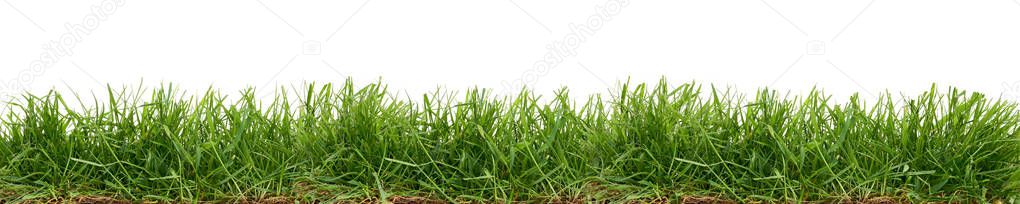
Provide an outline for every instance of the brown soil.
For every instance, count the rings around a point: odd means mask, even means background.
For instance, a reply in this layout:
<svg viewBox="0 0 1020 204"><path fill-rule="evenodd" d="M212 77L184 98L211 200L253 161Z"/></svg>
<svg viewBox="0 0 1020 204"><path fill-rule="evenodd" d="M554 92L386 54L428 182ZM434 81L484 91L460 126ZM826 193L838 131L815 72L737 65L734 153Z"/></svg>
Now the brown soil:
<svg viewBox="0 0 1020 204"><path fill-rule="evenodd" d="M74 203L85 204L131 204L131 202L130 201L122 200L117 200L107 197L80 197L76 199Z"/></svg>
<svg viewBox="0 0 1020 204"><path fill-rule="evenodd" d="M721 199L715 197L695 196L691 196L687 197L684 197L682 201L679 203L690 204L736 204L737 202L731 200L727 200Z"/></svg>

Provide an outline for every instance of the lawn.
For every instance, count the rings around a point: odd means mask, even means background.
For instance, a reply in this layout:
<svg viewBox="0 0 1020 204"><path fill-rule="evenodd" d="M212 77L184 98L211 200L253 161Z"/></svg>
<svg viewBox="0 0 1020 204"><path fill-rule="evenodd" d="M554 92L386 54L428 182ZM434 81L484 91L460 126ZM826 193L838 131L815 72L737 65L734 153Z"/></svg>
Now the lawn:
<svg viewBox="0 0 1020 204"><path fill-rule="evenodd" d="M617 91L576 101L566 88L544 97L526 89L510 96L496 95L482 88L457 92L440 91L417 98L396 94L381 83L356 85L349 80L343 84L308 85L298 90L277 90L275 98L259 99L252 88L228 94L214 89L198 94L188 94L169 84L139 92L112 88L103 94L59 93L28 94L2 107L8 110L0 126L0 202L50 201L283 202L631 202L812 202L1020 202L1020 112L1015 101L933 85L929 92L900 94L884 93L868 101L856 96L836 101L819 90L797 95L764 88L752 95L696 83L621 84Z"/></svg>

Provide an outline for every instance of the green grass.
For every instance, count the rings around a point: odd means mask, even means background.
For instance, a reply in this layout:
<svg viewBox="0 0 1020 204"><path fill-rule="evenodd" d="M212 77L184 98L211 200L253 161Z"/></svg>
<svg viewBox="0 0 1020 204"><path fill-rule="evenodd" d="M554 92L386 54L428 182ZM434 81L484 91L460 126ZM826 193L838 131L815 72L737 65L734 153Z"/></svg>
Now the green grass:
<svg viewBox="0 0 1020 204"><path fill-rule="evenodd" d="M244 90L233 98L212 89L200 95L188 95L168 84L144 93L110 89L107 97L84 97L50 92L44 95L28 95L9 104L0 131L0 200L13 201L97 195L133 200L174 201L224 200L281 196L322 201L419 196L451 201L544 201L561 198L619 201L664 197L711 196L740 201L833 201L884 196L912 201L1020 201L1020 114L1015 103L950 88L901 97L884 94L869 103L856 96L837 104L819 90L795 97L764 88L752 96L697 84L624 84L610 97L595 95L584 101L574 101L565 88L545 97L526 90L512 96L498 96L475 88L459 94L439 91L417 100L393 96L383 84L355 86L349 81L338 85L310 86L299 95L280 90L272 102L261 103L253 90ZM73 106L73 101L95 106Z"/></svg>

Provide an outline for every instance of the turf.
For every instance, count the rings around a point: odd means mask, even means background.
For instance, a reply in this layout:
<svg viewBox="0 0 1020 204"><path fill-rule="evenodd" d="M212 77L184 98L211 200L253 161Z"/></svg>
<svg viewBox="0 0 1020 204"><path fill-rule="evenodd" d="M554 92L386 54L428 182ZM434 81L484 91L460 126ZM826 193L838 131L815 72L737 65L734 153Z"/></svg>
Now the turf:
<svg viewBox="0 0 1020 204"><path fill-rule="evenodd" d="M909 202L948 201L977 202L1020 202L1020 113L1015 102L933 85L931 91L909 96L883 94L869 102L855 96L838 103L819 90L796 96L765 88L750 96L725 89L691 83L621 84L618 91L576 102L565 88L545 97L526 90L510 96L497 96L478 88L457 94L441 91L421 97L398 96L379 83L357 86L349 80L344 84L308 85L299 93L278 90L275 99L260 100L251 88L231 97L214 89L198 95L188 94L169 84L146 91L107 90L108 97L81 97L78 93L29 95L7 104L0 128L0 201L13 202L95 196L136 201L232 201L279 198L324 202L415 198L459 202L649 201L707 198L744 202L850 201L880 198Z"/></svg>

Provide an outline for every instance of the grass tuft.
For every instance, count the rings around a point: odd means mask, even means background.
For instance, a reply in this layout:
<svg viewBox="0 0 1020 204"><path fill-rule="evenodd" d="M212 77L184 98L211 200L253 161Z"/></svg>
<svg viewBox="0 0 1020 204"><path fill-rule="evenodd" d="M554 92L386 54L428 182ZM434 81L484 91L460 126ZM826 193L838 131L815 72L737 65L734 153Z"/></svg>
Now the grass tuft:
<svg viewBox="0 0 1020 204"><path fill-rule="evenodd" d="M188 95L169 84L146 92L108 89L109 97L84 100L76 92L70 101L58 92L28 95L5 106L11 111L0 119L0 203L80 197L157 201L237 201L265 199L323 201L403 200L468 202L475 201L676 201L721 199L742 202L848 201L874 199L913 201L1017 202L1020 190L1020 114L1015 103L952 88L931 90L912 97L894 97L885 93L869 104L856 95L839 104L818 90L799 96L781 95L776 90L762 89L752 96L698 84L624 84L610 98L594 95L583 101L573 100L566 88L544 98L526 89L513 96L497 96L484 89L471 89L459 95L436 92L415 100L396 98L381 82L358 87L349 80L344 84L306 85L295 98L282 89L268 103L256 98L254 89L242 90L235 99L213 89L199 95Z"/></svg>

